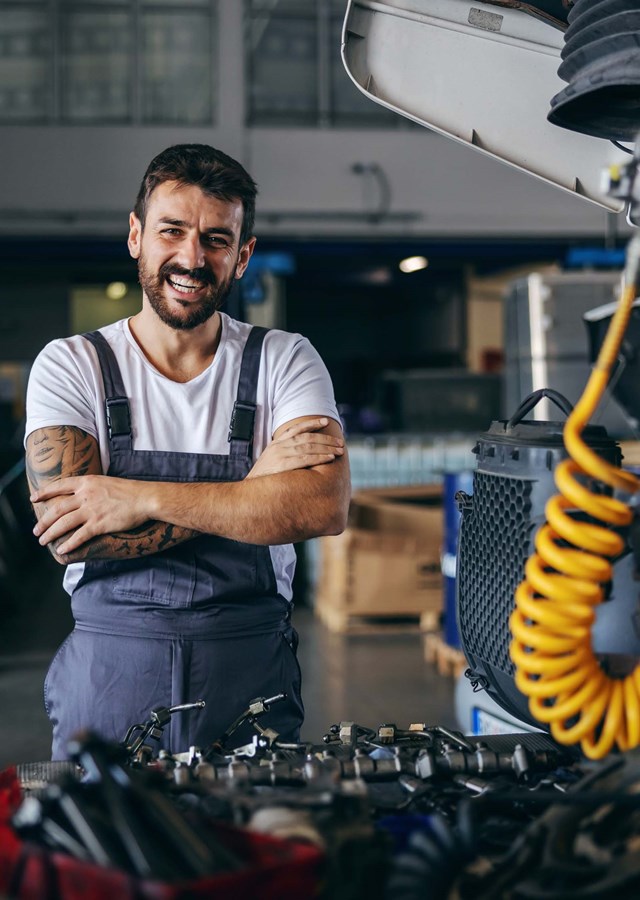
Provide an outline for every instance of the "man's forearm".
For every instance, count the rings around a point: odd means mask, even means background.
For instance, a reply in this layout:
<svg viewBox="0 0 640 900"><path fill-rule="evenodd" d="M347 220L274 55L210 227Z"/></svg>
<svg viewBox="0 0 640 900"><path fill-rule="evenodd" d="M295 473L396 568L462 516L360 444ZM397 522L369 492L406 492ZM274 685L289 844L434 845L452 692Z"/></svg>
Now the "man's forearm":
<svg viewBox="0 0 640 900"><path fill-rule="evenodd" d="M85 477L102 472L98 446L95 438L78 428L70 426L54 426L47 429L38 429L30 435L27 442L26 465L27 480L32 493L57 482L65 476L78 476ZM65 564L93 559L132 559L160 552L195 536L195 532L161 521L150 520L130 530L97 536L88 541L81 547L68 554L59 554L58 547L64 543L66 535L49 543L49 550L58 562ZM39 520L47 511L49 504L45 502L34 502L34 512Z"/></svg>
<svg viewBox="0 0 640 900"><path fill-rule="evenodd" d="M325 472L313 469L277 474L235 482L186 484L180 483L146 482L140 485L146 510L156 518L196 531L219 535L238 541L266 545L295 542L320 535L341 533L346 524L350 491L348 472L345 462L341 460L331 465L342 467L338 478L327 478Z"/></svg>
<svg viewBox="0 0 640 900"><path fill-rule="evenodd" d="M76 550L68 554L59 554L57 548L65 542L66 536L51 543L49 549L56 560L62 564L66 564L96 560L113 560L134 559L158 553L198 536L198 532L169 523L160 521L151 521L130 531L97 536L88 541Z"/></svg>
<svg viewBox="0 0 640 900"><path fill-rule="evenodd" d="M349 468L339 424L311 417L302 417L281 427L244 480L231 482L180 483L143 481L91 474L60 479L32 492L31 499L40 519L34 531L42 545L56 544L57 557L62 561L93 558L119 558L150 554L199 533L206 533L246 543L273 545L300 541L315 536L340 533L346 525L350 496ZM166 525L175 526L167 533ZM321 428L316 440L312 437ZM166 523L164 530L158 522Z"/></svg>

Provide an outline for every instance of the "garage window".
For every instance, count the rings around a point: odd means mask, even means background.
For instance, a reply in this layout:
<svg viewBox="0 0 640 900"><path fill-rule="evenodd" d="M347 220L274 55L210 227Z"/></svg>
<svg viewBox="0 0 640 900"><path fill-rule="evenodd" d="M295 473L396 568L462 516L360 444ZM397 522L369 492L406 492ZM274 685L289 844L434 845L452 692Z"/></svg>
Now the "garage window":
<svg viewBox="0 0 640 900"><path fill-rule="evenodd" d="M217 0L19 0L0 0L0 123L50 124L195 125L209 126L215 124L217 47Z"/></svg>

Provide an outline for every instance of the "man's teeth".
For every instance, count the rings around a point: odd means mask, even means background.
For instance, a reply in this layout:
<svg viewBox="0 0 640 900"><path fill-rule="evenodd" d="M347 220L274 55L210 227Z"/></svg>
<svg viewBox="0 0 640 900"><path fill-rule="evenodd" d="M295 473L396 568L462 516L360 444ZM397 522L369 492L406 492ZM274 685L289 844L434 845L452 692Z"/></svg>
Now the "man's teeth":
<svg viewBox="0 0 640 900"><path fill-rule="evenodd" d="M171 286L180 292L188 294L193 293L202 288L202 283L185 277L171 276L167 279L171 285Z"/></svg>

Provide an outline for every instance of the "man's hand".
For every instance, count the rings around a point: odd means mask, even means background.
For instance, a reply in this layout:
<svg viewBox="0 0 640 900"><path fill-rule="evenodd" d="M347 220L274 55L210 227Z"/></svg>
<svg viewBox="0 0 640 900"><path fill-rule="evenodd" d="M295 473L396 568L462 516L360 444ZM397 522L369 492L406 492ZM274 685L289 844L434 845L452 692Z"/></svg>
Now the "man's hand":
<svg viewBox="0 0 640 900"><path fill-rule="evenodd" d="M95 438L77 427L67 426L53 426L34 430L27 439L26 468L34 510L39 523L34 530L58 562L65 565L90 559L131 559L158 553L197 536L196 531L159 520L141 512L145 483L103 477L98 445ZM104 518L111 509L109 521L116 524L112 530L104 530ZM75 526L81 529L79 533L72 533ZM126 523L123 530L119 530L120 523Z"/></svg>
<svg viewBox="0 0 640 900"><path fill-rule="evenodd" d="M327 418L305 419L292 425L286 425L276 433L274 439L264 450L246 478L252 478L330 463L344 454L344 441L341 437L327 433L319 433L330 423Z"/></svg>
<svg viewBox="0 0 640 900"><path fill-rule="evenodd" d="M33 531L43 547L69 534L67 540L57 546L57 553L62 556L67 555L96 536L131 531L151 520L144 507L145 483L110 476L86 475L81 477L63 478L32 494L30 498L32 503L46 502L46 509Z"/></svg>

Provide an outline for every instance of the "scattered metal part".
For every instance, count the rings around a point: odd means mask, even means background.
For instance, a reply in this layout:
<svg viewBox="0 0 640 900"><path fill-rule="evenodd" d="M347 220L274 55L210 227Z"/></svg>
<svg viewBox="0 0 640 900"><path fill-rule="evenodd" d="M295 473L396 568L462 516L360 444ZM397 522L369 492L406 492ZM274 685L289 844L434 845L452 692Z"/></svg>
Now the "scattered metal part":
<svg viewBox="0 0 640 900"><path fill-rule="evenodd" d="M135 762L144 762L149 760L154 750L145 743L149 739L159 741L162 737L165 728L174 714L182 712L187 712L204 708L205 700L199 700L192 703L187 703L169 707L162 706L152 709L148 720L144 723L132 725L128 730L122 742L131 760Z"/></svg>
<svg viewBox="0 0 640 900"><path fill-rule="evenodd" d="M268 746L272 746L277 740L279 734L272 729L263 729L257 721L258 717L269 711L271 706L286 699L286 693L280 693L268 698L259 697L250 701L248 708L232 723L226 731L207 748L203 755L206 760L224 751L231 736L246 722L253 726L263 740L267 742Z"/></svg>
<svg viewBox="0 0 640 900"><path fill-rule="evenodd" d="M374 730L347 719L331 727L321 745L282 743L266 728L259 727L250 743L228 749L219 740L203 751L194 746L179 755L160 750L156 759L85 736L72 748L77 766L85 773L83 783L69 776L23 804L14 820L15 829L28 838L86 860L120 868L134 875L172 881L235 864L190 825L191 816L214 817L243 828L254 826L283 836L309 839L326 851L326 892L335 900L381 899L406 900L455 896L461 900L534 900L567 897L588 900L590 885L613 891L621 900L639 895L640 865L634 856L640 827L640 755L631 753L593 766L540 733L470 737L442 727L417 722L404 729L388 721ZM254 722L279 697L253 700L246 711L222 736L227 743L241 720ZM394 827L415 832L403 852L393 853ZM167 712L160 712L153 722L163 722ZM568 877L578 866L579 878Z"/></svg>

